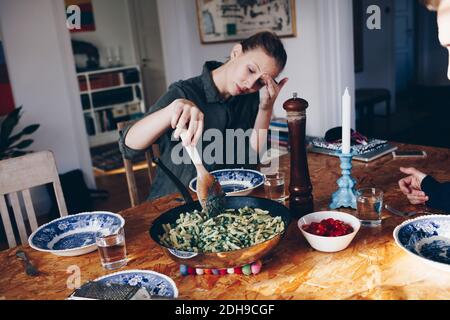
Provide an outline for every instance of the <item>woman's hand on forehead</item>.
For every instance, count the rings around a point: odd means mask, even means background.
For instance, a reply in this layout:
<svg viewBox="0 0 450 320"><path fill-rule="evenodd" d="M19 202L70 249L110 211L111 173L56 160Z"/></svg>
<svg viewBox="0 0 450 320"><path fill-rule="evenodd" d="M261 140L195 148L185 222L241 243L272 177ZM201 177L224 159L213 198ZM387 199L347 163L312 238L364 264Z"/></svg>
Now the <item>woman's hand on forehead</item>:
<svg viewBox="0 0 450 320"><path fill-rule="evenodd" d="M270 81L272 81L277 85L278 85L278 81L274 78L272 78L269 74L265 73L263 74L262 74L260 79L261 83L261 84L266 85L268 85Z"/></svg>

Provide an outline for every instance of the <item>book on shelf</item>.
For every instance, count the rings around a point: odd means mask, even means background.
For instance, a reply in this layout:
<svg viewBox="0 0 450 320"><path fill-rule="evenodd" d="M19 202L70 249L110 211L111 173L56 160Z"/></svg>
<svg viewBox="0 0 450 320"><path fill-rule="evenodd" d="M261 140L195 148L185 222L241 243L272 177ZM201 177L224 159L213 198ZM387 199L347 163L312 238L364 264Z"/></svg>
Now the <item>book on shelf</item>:
<svg viewBox="0 0 450 320"><path fill-rule="evenodd" d="M89 79L90 85L91 90L101 89L106 88L118 86L122 83L120 83L120 78L119 73L115 72L104 72L106 73L101 73L93 74L89 75Z"/></svg>
<svg viewBox="0 0 450 320"><path fill-rule="evenodd" d="M278 117L279 118L273 118L270 122L269 127L269 131L276 131L282 133L288 133L288 126L287 119Z"/></svg>
<svg viewBox="0 0 450 320"><path fill-rule="evenodd" d="M279 117L275 117L270 121L270 125L275 127L282 128L287 128L288 126L287 119L285 118Z"/></svg>
<svg viewBox="0 0 450 320"><path fill-rule="evenodd" d="M98 127L100 132L106 132L116 130L116 121L113 115L113 113L111 109L106 109L108 110L104 110L98 111L96 112L96 116Z"/></svg>
<svg viewBox="0 0 450 320"><path fill-rule="evenodd" d="M92 114L84 114L84 118L86 127L86 130L89 136L91 136L95 135L95 129L94 120L91 115Z"/></svg>

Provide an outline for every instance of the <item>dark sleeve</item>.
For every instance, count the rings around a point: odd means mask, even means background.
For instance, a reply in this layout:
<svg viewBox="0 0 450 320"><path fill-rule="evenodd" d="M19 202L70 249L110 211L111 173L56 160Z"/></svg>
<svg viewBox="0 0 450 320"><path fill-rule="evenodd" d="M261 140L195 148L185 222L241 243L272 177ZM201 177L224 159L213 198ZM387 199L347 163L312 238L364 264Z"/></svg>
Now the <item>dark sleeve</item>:
<svg viewBox="0 0 450 320"><path fill-rule="evenodd" d="M440 183L431 176L427 175L423 180L421 184L421 188L429 198L429 201L426 202L426 205L433 208L450 212L450 182Z"/></svg>
<svg viewBox="0 0 450 320"><path fill-rule="evenodd" d="M144 117L149 115L164 108L177 99L186 98L186 96L181 86L181 82L178 82L171 85L166 93L157 100L149 109L144 116ZM120 150L124 156L128 159L132 159L138 155L146 151L147 150L139 150L133 149L129 147L125 144L125 140L126 136L132 125L129 125L119 132L119 146ZM155 143L160 143L159 138Z"/></svg>

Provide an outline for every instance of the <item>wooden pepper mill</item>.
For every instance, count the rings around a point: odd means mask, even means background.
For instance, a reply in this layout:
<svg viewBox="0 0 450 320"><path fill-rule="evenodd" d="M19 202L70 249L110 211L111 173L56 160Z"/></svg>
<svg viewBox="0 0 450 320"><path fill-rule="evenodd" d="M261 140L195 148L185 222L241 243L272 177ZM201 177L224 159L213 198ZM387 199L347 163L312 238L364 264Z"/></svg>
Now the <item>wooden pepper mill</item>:
<svg viewBox="0 0 450 320"><path fill-rule="evenodd" d="M287 111L287 116L289 135L289 141L291 162L290 167L289 204L292 217L299 218L309 213L313 212L314 208L313 204L312 187L309 173L306 150L306 110L308 107L308 101L297 97L297 93L294 93L292 98L284 102L283 107Z"/></svg>

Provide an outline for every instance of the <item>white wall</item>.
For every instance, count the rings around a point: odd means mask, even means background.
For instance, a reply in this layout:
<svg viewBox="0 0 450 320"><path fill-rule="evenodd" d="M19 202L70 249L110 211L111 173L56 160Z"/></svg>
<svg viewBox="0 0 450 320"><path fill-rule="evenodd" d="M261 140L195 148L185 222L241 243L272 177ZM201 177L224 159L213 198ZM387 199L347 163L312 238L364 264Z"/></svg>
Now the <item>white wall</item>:
<svg viewBox="0 0 450 320"><path fill-rule="evenodd" d="M87 32L71 33L72 39L86 41L91 43L99 49L100 59L101 66L107 67L106 56L107 47L115 47L119 45L124 65L131 65L136 63L134 48L132 38L129 12L126 0L92 0L94 18L96 30Z"/></svg>
<svg viewBox="0 0 450 320"><path fill-rule="evenodd" d="M299 96L309 101L310 106L307 112L307 134L314 135L323 135L330 127L340 125L340 100L345 87L349 86L351 93L354 89L353 62L353 41L351 0L296 0L297 34L296 38L283 38L288 57L287 65L281 77L287 76L289 80L276 102L274 113L278 116L285 116L282 104L285 100L291 97L293 92L298 92ZM204 61L216 59L223 62L233 47L232 43L202 45L198 33L195 0L158 0L158 8L160 19L164 58L165 56L166 77L168 84L173 82L200 74ZM324 51L336 52L339 58L339 62L331 55L320 55ZM328 70L323 70L323 59L332 59ZM333 80L338 80L331 83L328 78L329 73L333 73ZM321 23L330 27L325 30ZM333 41L318 41L326 38ZM322 84L327 83L326 89ZM326 93L324 90L333 90Z"/></svg>
<svg viewBox="0 0 450 320"><path fill-rule="evenodd" d="M23 127L32 123L38 123L42 126L33 135L35 142L32 146L32 150L43 150L48 149L54 152L59 172L63 173L75 169L82 169L89 186L95 187L89 150L76 78L74 62L70 44L70 36L65 24L64 0L41 0L37 1L19 0L0 0L0 27L2 31L6 58L15 101L17 105L23 105L24 114L19 127Z"/></svg>

